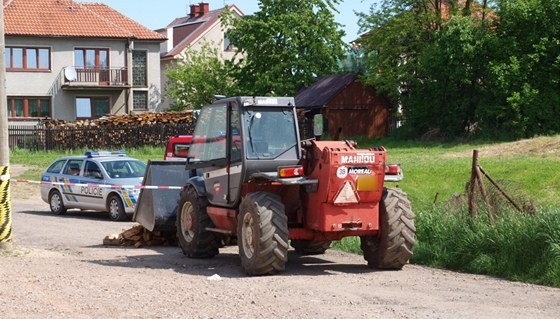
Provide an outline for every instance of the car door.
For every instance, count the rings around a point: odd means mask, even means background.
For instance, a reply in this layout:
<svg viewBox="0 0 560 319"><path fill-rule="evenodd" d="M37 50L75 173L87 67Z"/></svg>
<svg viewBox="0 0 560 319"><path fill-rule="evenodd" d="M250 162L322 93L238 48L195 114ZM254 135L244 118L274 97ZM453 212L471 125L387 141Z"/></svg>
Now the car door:
<svg viewBox="0 0 560 319"><path fill-rule="evenodd" d="M104 184L104 177L100 166L92 160L86 160L81 181L82 184L87 184L89 185L84 185L79 188L80 197L84 206L90 209L105 210L105 201L104 196L108 189L96 185Z"/></svg>
<svg viewBox="0 0 560 319"><path fill-rule="evenodd" d="M66 163L59 178L58 182L64 182L65 184L59 186L59 189L62 193L64 204L68 207L83 208L85 203L84 202L80 192L80 186L74 186L68 184L77 183L81 183L81 173L83 165L84 160L80 159L69 159Z"/></svg>

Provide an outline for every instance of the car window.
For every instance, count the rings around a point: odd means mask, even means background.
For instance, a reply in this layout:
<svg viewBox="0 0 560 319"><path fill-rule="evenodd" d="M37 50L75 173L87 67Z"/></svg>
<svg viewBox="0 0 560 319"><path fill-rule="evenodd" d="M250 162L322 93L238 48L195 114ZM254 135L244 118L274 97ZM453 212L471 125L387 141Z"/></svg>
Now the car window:
<svg viewBox="0 0 560 319"><path fill-rule="evenodd" d="M112 161L105 161L101 163L110 178L134 178L143 177L145 172L146 166L145 164L137 160L116 160Z"/></svg>
<svg viewBox="0 0 560 319"><path fill-rule="evenodd" d="M100 168L95 162L91 161L86 161L84 172L84 177L97 178L102 178L103 176Z"/></svg>
<svg viewBox="0 0 560 319"><path fill-rule="evenodd" d="M63 174L76 176L80 175L80 171L83 163L83 160L76 160L70 159L66 164L63 171Z"/></svg>
<svg viewBox="0 0 560 319"><path fill-rule="evenodd" d="M66 160L58 160L51 164L47 170L47 173L60 173L61 170Z"/></svg>

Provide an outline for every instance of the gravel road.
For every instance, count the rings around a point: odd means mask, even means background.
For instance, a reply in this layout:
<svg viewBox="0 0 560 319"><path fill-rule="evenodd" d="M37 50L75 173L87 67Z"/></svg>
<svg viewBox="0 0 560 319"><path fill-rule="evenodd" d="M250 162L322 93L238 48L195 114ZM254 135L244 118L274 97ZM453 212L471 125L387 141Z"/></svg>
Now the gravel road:
<svg viewBox="0 0 560 319"><path fill-rule="evenodd" d="M102 246L104 236L132 227L132 222L110 222L107 214L70 211L64 216L52 216L47 205L35 194L23 196L23 188L39 187L14 185L13 206L13 249L0 253L0 314L4 318L366 318L560 318L560 289L519 283L483 276L466 274L407 264L402 271L371 271L361 256L330 250L323 256L299 257L291 250L285 272L277 276L247 277L242 271L236 247L223 248L217 257L207 260L187 259L176 246L143 248Z"/></svg>

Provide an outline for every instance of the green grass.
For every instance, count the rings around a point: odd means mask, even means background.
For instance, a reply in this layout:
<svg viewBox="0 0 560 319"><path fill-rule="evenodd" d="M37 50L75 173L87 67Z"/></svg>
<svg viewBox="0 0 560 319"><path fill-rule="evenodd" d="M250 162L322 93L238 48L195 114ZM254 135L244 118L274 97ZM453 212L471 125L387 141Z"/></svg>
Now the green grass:
<svg viewBox="0 0 560 319"><path fill-rule="evenodd" d="M479 217L474 220L467 215L464 203L453 210L447 203L455 194L464 193L466 185L469 180L472 162L472 150L493 145L487 142L473 143L455 143L413 142L382 139L382 140L359 140L360 147L385 146L388 151L388 162L401 163L406 178L398 184L408 195L416 215L416 244L411 262L435 267L496 276L513 280L560 287L560 211L557 200L560 189L560 156L544 152L527 155L510 155L487 157L479 156L479 164L518 201L528 198L538 208L535 216L513 211L502 199L501 215L495 226L490 225L483 205L479 211ZM350 237L333 244L335 248L361 254L358 238ZM433 204L437 193L437 203Z"/></svg>
<svg viewBox="0 0 560 319"><path fill-rule="evenodd" d="M414 209L430 209L438 193L438 202L448 200L453 194L464 192L466 184L469 180L472 160L472 150L490 145L486 143L452 144L438 144L431 142L422 143L418 142L397 142L389 140L376 140L372 141L362 141L360 146L371 146L384 145L387 149L389 162L402 164L405 177L398 185L408 194ZM510 157L479 157L479 163L489 174L494 180L505 181L518 185L525 193L529 194L538 205L545 206L557 203L556 199L560 191L560 169L560 157L553 155L546 155L524 156L519 155ZM459 152L465 152L462 156L448 156Z"/></svg>
<svg viewBox="0 0 560 319"><path fill-rule="evenodd" d="M408 195L416 215L417 239L412 262L442 268L492 275L515 280L560 287L560 211L558 207L557 198L560 193L560 156L543 152L530 155L508 155L488 157L479 156L479 164L495 179L506 185L514 185L512 195L526 194L537 207L538 214L528 215L513 211L505 206L497 223L493 227L487 220L484 209L480 209L478 218L474 220L467 216L464 205L453 210L446 203L454 194L463 193L470 176L472 155L472 150L494 145L488 142L443 143L394 140L390 139L374 140L357 139L361 148L384 145L388 151L388 162L401 164L406 178L398 184ZM21 178L38 179L42 171L59 156L83 154L84 150L69 152L31 152L23 150L15 150L10 153L11 163L28 165L33 168ZM163 148L127 149L129 156L145 161L162 159ZM335 248L361 254L358 238L350 237L334 244ZM437 202L433 204L437 193Z"/></svg>
<svg viewBox="0 0 560 319"><path fill-rule="evenodd" d="M493 227L483 214L475 219L470 218L465 210L458 212L451 212L446 209L441 208L433 210L418 211L416 216L417 242L411 262L472 273L492 275L513 280L560 287L560 209L545 209L534 215L522 214L516 211L508 210L502 214Z"/></svg>

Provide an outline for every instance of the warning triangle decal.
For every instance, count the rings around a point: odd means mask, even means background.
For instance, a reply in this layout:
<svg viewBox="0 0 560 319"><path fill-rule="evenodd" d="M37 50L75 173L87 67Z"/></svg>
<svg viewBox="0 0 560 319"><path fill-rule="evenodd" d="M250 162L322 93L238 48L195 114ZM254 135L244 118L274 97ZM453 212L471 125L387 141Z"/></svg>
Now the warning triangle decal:
<svg viewBox="0 0 560 319"><path fill-rule="evenodd" d="M357 203L359 202L358 197L350 181L346 181L340 190L335 198L334 203L335 204L344 204Z"/></svg>

